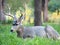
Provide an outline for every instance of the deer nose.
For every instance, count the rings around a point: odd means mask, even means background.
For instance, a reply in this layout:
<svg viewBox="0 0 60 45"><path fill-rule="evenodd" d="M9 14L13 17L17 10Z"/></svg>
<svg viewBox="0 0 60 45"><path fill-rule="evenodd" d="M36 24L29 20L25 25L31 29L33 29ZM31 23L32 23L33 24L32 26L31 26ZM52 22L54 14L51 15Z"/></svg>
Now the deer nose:
<svg viewBox="0 0 60 45"><path fill-rule="evenodd" d="M10 31L13 32L13 30Z"/></svg>

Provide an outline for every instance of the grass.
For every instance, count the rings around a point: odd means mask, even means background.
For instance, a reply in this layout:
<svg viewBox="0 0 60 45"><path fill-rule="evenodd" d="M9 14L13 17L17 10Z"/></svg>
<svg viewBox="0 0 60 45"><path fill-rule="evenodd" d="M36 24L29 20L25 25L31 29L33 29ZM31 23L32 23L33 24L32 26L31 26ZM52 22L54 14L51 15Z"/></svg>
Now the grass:
<svg viewBox="0 0 60 45"><path fill-rule="evenodd" d="M0 45L60 45L60 41L59 40L55 40L44 38L45 39L37 37L32 39L25 39L19 38L15 35L17 35L16 32L12 33L10 32L11 24L0 24ZM52 26L60 33L60 25L54 24L49 24Z"/></svg>

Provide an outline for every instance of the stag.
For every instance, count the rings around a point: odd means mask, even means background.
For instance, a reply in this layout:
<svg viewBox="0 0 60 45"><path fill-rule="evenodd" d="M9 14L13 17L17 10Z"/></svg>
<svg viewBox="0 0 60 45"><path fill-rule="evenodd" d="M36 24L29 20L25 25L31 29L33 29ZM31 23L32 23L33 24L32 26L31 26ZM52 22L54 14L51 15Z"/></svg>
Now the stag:
<svg viewBox="0 0 60 45"><path fill-rule="evenodd" d="M12 15L9 13L10 14L4 13L7 15L13 18L13 23L11 28L11 32L15 32L16 31L17 32L17 36L23 38L33 38L37 36L39 37L46 38L56 39L60 39L60 35L53 27L49 25L43 26L34 26L30 27L32 26L26 27L28 26L23 26L22 21L23 23L24 17L24 13L21 13L21 16L17 19L16 15Z"/></svg>

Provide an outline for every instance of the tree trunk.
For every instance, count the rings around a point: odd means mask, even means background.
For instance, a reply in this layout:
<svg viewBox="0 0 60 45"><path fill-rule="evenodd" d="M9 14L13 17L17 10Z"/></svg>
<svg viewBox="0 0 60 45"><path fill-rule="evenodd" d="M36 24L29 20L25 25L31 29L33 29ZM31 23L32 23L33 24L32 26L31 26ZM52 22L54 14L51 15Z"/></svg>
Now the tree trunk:
<svg viewBox="0 0 60 45"><path fill-rule="evenodd" d="M4 6L4 0L0 0L0 21L5 21L5 16L3 12Z"/></svg>
<svg viewBox="0 0 60 45"><path fill-rule="evenodd" d="M42 7L41 9L42 5L42 0L34 0L34 7L35 5L34 10L35 8L34 15L34 24L35 26L39 26L43 24L42 23L41 13Z"/></svg>
<svg viewBox="0 0 60 45"><path fill-rule="evenodd" d="M57 10L57 15L59 15L59 11L60 12L58 8Z"/></svg>
<svg viewBox="0 0 60 45"><path fill-rule="evenodd" d="M45 0L45 2L43 12L43 20L44 22L48 21L48 0Z"/></svg>

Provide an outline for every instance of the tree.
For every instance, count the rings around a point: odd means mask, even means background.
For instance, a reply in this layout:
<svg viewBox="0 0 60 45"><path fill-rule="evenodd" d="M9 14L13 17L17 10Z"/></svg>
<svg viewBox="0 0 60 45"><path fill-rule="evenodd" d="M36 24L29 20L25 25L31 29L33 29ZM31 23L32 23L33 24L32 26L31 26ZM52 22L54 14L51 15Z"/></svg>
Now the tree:
<svg viewBox="0 0 60 45"><path fill-rule="evenodd" d="M46 22L48 19L48 1L50 0L42 0L42 4L43 12L43 22Z"/></svg>
<svg viewBox="0 0 60 45"><path fill-rule="evenodd" d="M34 0L34 10L35 8L34 13L34 24L35 26L39 26L42 25L41 13L41 8L42 10L41 6L42 8L42 0Z"/></svg>
<svg viewBox="0 0 60 45"><path fill-rule="evenodd" d="M59 10L60 12L59 8L60 10L60 0L51 0L48 5L48 8L50 12L55 12L57 9L57 15L59 15Z"/></svg>
<svg viewBox="0 0 60 45"><path fill-rule="evenodd" d="M4 4L5 0L0 0L0 21L4 21L5 19L4 12L3 14Z"/></svg>

